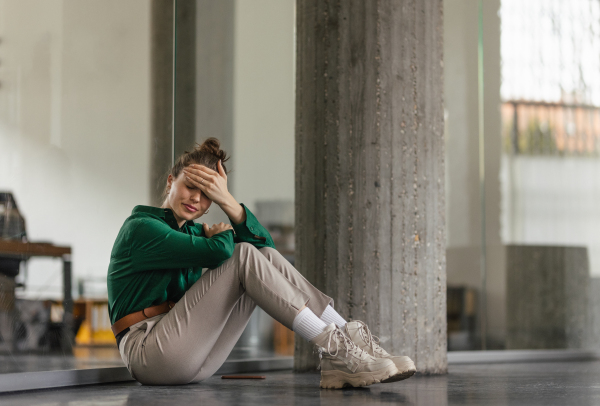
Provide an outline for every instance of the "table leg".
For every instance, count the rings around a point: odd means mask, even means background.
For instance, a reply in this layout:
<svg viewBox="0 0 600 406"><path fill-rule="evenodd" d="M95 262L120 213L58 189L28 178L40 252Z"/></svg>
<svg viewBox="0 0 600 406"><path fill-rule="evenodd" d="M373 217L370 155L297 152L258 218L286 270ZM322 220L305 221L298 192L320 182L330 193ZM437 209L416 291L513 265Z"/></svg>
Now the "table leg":
<svg viewBox="0 0 600 406"><path fill-rule="evenodd" d="M64 313L61 340L61 346L64 354L72 354L74 341L73 326L73 309L72 286L72 280L71 255L63 255L63 305Z"/></svg>

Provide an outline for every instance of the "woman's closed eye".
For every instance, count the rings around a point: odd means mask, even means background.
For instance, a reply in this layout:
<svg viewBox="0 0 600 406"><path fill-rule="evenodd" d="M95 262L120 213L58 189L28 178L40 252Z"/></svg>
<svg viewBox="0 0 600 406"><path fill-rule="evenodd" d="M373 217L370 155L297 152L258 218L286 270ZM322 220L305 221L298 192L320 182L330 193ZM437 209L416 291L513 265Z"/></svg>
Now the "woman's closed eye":
<svg viewBox="0 0 600 406"><path fill-rule="evenodd" d="M184 185L190 190L194 190L198 189L197 187L187 184ZM201 193L202 198L203 198L207 199L208 197L204 194L205 193L201 191L200 193Z"/></svg>

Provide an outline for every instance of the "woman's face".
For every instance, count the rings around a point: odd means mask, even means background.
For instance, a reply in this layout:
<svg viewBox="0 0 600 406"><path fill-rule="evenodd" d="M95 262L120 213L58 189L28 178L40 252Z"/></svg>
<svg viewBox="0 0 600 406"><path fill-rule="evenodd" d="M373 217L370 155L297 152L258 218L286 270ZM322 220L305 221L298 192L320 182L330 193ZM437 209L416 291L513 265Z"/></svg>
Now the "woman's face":
<svg viewBox="0 0 600 406"><path fill-rule="evenodd" d="M167 181L167 188L169 191L163 208L171 208L180 227L187 221L196 219L203 215L208 209L212 202L201 190L195 187L186 179L184 174L180 173L176 179L170 174Z"/></svg>

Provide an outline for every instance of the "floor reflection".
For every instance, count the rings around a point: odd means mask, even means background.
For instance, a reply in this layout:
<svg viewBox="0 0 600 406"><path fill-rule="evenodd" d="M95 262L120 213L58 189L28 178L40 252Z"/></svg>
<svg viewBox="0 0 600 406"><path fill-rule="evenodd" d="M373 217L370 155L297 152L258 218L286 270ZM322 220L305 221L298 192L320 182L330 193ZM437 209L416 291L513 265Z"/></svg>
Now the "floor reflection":
<svg viewBox="0 0 600 406"><path fill-rule="evenodd" d="M74 347L73 355L49 354L0 354L0 374L5 373L32 372L62 370L99 368L124 366L118 350L116 346L112 347ZM265 350L249 347L235 347L227 359L228 361L280 357L272 351Z"/></svg>
<svg viewBox="0 0 600 406"><path fill-rule="evenodd" d="M381 391L377 386L366 388L356 388L337 390L321 390L319 398L322 405L343 404L363 404L376 405L389 404L414 405L415 403L409 394L396 392L382 389ZM438 403L432 403L437 405Z"/></svg>
<svg viewBox="0 0 600 406"><path fill-rule="evenodd" d="M74 348L74 355L48 354L4 354L0 355L0 373L38 372L45 371L98 368L124 366L117 348Z"/></svg>

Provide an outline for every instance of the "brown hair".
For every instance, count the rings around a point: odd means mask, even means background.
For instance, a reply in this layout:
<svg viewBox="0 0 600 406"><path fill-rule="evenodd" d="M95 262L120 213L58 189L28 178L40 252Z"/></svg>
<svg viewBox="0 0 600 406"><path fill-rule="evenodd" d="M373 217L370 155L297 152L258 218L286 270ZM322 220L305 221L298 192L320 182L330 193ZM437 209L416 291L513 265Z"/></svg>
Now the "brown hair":
<svg viewBox="0 0 600 406"><path fill-rule="evenodd" d="M229 158L224 150L220 149L220 141L216 138L212 137L207 139L201 144L197 143L192 151L186 151L177 158L174 165L166 175L172 175L176 179L184 168L192 164L200 164L217 172L219 159L226 174L228 173L225 163ZM162 198L166 198L166 194L166 188Z"/></svg>

